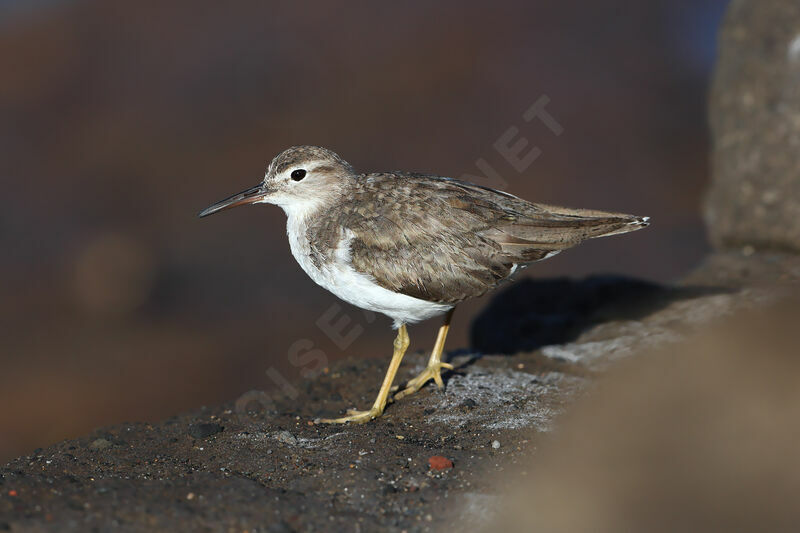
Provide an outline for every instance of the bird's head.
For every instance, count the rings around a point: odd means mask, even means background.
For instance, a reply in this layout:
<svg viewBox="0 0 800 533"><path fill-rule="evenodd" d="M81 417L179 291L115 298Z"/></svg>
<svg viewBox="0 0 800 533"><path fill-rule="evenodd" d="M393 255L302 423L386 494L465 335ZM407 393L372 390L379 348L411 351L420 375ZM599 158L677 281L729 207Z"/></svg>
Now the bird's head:
<svg viewBox="0 0 800 533"><path fill-rule="evenodd" d="M324 205L330 200L335 198L345 190L349 181L356 177L352 167L335 153L325 148L313 146L296 146L283 151L271 161L262 182L255 186L216 203L202 211L199 216L204 217L229 208L247 204L260 203L268 203L280 206L288 213L295 211L310 211Z"/></svg>

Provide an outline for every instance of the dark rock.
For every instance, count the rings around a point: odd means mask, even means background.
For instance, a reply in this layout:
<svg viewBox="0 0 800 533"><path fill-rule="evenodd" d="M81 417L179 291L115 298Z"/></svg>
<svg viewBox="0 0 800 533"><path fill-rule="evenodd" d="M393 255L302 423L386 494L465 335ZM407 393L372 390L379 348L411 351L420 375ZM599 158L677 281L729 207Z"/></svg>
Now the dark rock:
<svg viewBox="0 0 800 533"><path fill-rule="evenodd" d="M671 299L672 290L639 282L613 282L605 278L588 282L553 281L552 296L567 288L568 303L519 294L517 313L543 314L548 305L580 317L580 332L570 343L508 356L465 353L448 358L456 367L442 393L432 394L434 383L413 397L389 404L383 417L363 425L316 425L307 423L322 408L336 416L349 407L368 406L387 363L340 361L329 372L314 379L314 395L276 396L269 417L238 411L233 403L182 415L160 424L124 424L95 432L91 438L60 443L41 451L39 458L21 457L0 468L0 516L16 531L105 531L117 529L170 531L179 530L264 530L264 524L274 524L277 531L407 531L441 530L465 515L465 509L494 509L497 496L488 479L499 471L510 471L519 459L542 444L542 435L550 435L556 415L564 411L598 371L622 357L632 357L650 347L663 346L742 306L755 304L765 299L756 288L701 295L691 299ZM797 263L778 268L768 256L755 267L750 256L749 269L764 276L792 271ZM409 353L402 370L409 374L427 361L426 353ZM114 452L101 454L86 445L101 434ZM323 393L337 389L347 393L336 403ZM502 442L501 452L487 443ZM740 271L738 259L729 268ZM446 454L428 463L432 454ZM39 504L46 512L31 512Z"/></svg>
<svg viewBox="0 0 800 533"><path fill-rule="evenodd" d="M212 423L200 423L198 424L194 424L189 427L189 434L193 437L197 439L205 438L221 432L225 429L220 424Z"/></svg>
<svg viewBox="0 0 800 533"><path fill-rule="evenodd" d="M719 248L751 246L755 249L778 249L800 251L800 4L795 0L732 0L720 35L719 58L714 78L710 108L713 143L713 179L706 207L706 216L712 243Z"/></svg>

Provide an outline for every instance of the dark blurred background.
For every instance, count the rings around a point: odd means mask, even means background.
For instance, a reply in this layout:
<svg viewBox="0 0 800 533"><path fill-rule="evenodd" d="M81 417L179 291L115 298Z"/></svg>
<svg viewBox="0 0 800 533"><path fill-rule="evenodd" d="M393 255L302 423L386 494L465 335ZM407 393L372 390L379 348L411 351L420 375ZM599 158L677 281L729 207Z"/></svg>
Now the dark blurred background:
<svg viewBox="0 0 800 533"><path fill-rule="evenodd" d="M437 2L374 3L228 2L175 1L156 6L110 0L0 0L0 460L101 425L127 420L156 420L185 409L232 400L248 390L274 387L264 371L273 367L290 380L300 375L286 356L298 339L325 352L330 362L345 356L388 358L393 334L385 317L368 324L361 312L342 303L342 312L366 330L344 351L315 323L338 300L309 281L289 254L282 211L270 206L244 208L199 221L195 214L207 204L259 182L271 156L292 144L319 144L336 150L359 170L418 170L453 176L478 173L475 160L483 157L505 179L509 191L535 201L650 215L655 223L646 232L588 243L528 270L523 275L541 277L611 272L662 281L677 279L694 265L707 249L699 208L707 182L706 90L715 52L715 36L726 2L722 0ZM493 148L493 142L512 125L543 153L524 173L517 173ZM547 109L564 127L557 137L539 122L523 122L522 113L543 94L550 98ZM484 298L460 307L448 348L466 347L470 318L488 301ZM435 320L411 329L412 349L430 349L437 324Z"/></svg>

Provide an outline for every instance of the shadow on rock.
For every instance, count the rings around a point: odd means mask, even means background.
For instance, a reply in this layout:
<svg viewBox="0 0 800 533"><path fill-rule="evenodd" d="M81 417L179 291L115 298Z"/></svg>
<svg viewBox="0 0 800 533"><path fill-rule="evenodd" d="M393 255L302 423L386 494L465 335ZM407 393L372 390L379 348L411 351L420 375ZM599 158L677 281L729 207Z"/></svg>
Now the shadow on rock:
<svg viewBox="0 0 800 533"><path fill-rule="evenodd" d="M684 287L666 286L635 278L611 275L598 275L579 280L564 278L541 280L524 279L518 282L498 294L473 322L470 334L471 347L480 353L507 354L535 350L543 346L573 341L586 329L604 322L641 319L675 301L732 291L715 287Z"/></svg>

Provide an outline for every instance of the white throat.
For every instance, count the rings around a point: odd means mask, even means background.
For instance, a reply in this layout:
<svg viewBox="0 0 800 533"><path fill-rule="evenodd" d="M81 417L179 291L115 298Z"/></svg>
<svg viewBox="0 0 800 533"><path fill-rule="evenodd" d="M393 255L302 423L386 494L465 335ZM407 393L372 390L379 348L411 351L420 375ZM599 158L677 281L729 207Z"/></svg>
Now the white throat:
<svg viewBox="0 0 800 533"><path fill-rule="evenodd" d="M312 216L323 208L324 199L318 198L314 198L308 199L292 197L293 198L284 198L277 196L270 196L269 199L262 202L280 206L287 216L288 220L297 219L295 220L306 219L310 216Z"/></svg>

